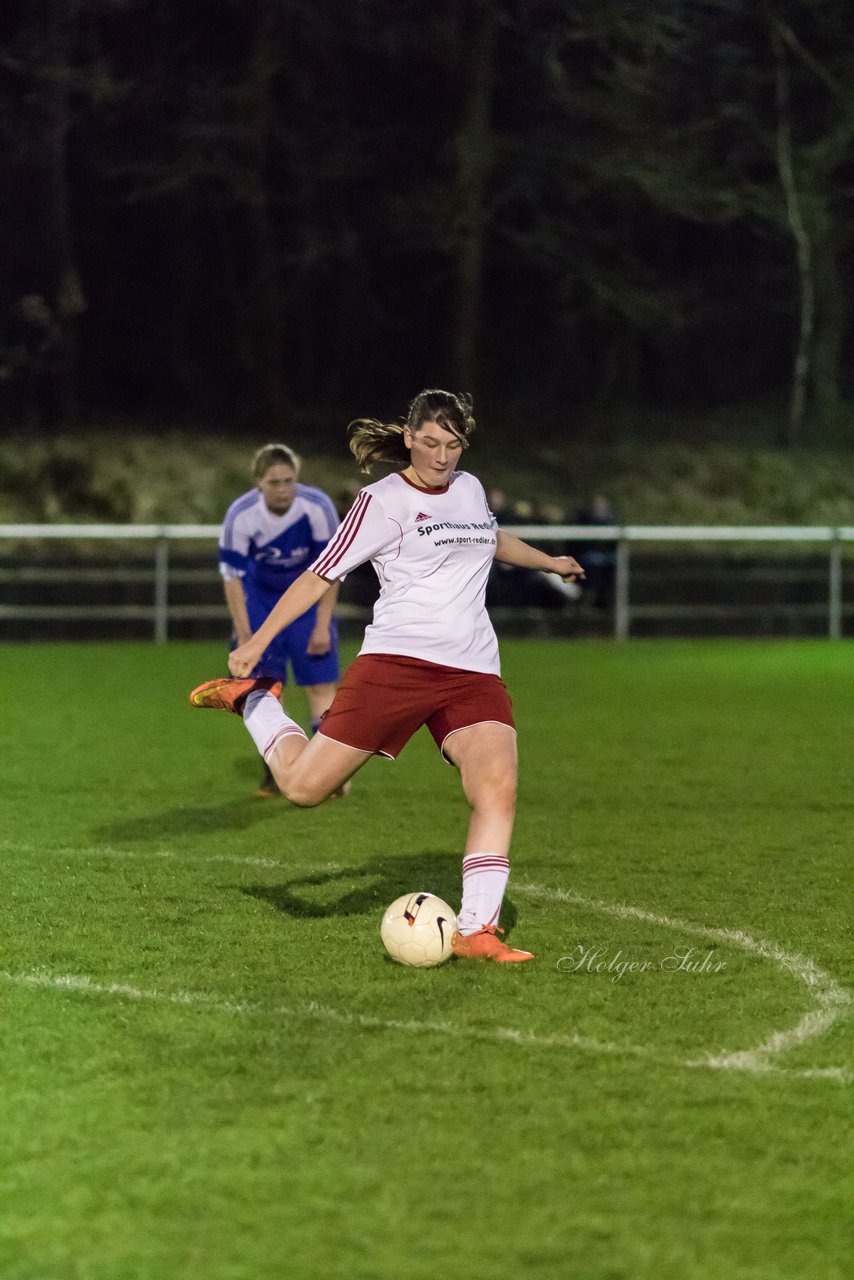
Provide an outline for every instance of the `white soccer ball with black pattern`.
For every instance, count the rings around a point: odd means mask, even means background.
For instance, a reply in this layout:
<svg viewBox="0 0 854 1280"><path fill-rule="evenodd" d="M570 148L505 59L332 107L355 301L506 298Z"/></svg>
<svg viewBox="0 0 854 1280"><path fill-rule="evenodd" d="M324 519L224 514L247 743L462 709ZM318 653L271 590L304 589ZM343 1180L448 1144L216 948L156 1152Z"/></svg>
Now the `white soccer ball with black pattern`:
<svg viewBox="0 0 854 1280"><path fill-rule="evenodd" d="M427 892L415 892L401 896L392 903L384 914L381 925L381 937L386 950L393 959L402 964L417 967L434 967L448 961L452 952L452 937L457 927L456 915L447 903L435 895Z"/></svg>

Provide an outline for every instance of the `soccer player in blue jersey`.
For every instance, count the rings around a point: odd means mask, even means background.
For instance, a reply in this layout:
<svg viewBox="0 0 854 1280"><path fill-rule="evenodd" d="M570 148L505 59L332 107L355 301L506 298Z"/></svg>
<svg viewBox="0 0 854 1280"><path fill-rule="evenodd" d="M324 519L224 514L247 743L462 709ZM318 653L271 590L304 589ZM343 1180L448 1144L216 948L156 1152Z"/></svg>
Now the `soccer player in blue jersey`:
<svg viewBox="0 0 854 1280"><path fill-rule="evenodd" d="M282 444L267 444L254 455L251 473L256 486L233 502L226 513L219 541L219 564L224 583L225 596L233 624L235 646L243 645L265 620L283 593L319 555L340 524L333 502L322 490L299 483L300 460L293 450ZM286 684L289 664L296 684L306 689L313 730L332 702L340 677L334 609L338 585L333 585L320 601L278 635L263 654L253 674L257 677L272 677ZM265 764L265 776L256 795L278 795L278 788L269 769Z"/></svg>

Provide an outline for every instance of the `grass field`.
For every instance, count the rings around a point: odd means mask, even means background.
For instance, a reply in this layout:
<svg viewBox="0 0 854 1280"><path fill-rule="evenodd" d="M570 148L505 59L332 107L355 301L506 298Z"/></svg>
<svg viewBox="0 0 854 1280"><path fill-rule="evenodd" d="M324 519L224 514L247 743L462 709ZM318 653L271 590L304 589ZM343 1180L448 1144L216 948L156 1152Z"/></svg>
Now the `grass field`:
<svg viewBox="0 0 854 1280"><path fill-rule="evenodd" d="M538 953L537 962L517 967L453 963L433 971L403 970L384 957L377 932L383 907L401 892L428 887L456 904L465 803L423 732L395 763L371 762L347 799L310 812L248 797L260 773L248 736L235 718L190 710L186 691L224 668L220 649L202 645L7 646L0 655L4 797L0 846L6 871L0 946L3 1047L0 1276L4 1280L417 1280L466 1275L574 1280L841 1280L848 1275L845 1184L850 1042L851 659L849 643L504 643L504 666L521 730L521 799L505 922L513 941Z"/></svg>

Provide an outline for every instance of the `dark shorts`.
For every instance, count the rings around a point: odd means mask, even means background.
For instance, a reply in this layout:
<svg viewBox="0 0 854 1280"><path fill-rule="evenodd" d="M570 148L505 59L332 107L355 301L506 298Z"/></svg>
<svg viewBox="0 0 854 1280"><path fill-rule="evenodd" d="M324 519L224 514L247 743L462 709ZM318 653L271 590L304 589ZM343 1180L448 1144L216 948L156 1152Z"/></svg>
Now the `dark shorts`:
<svg viewBox="0 0 854 1280"><path fill-rule="evenodd" d="M331 628L331 648L325 655L308 655L306 649L316 621L317 607L314 606L276 636L253 671L251 675L273 677L287 683L289 662L297 686L308 686L337 682L340 674L337 646L337 629L333 620ZM260 595L247 589L247 609L252 630L258 629L280 597Z"/></svg>
<svg viewBox="0 0 854 1280"><path fill-rule="evenodd" d="M496 675L467 671L404 656L367 654L357 657L345 674L331 706L321 721L319 733L343 744L394 759L417 730L425 724L441 751L448 736L458 730L486 722L499 722L515 729L510 699L502 680Z"/></svg>

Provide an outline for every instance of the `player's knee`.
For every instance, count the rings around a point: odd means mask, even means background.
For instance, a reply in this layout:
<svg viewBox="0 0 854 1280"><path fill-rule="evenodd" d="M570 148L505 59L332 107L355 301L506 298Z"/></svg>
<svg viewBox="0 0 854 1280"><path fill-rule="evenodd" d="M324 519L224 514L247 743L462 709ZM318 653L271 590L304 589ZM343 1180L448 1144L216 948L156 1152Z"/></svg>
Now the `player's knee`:
<svg viewBox="0 0 854 1280"><path fill-rule="evenodd" d="M306 808L316 807L327 798L326 793L322 793L308 782L294 782L281 788L288 801L297 807Z"/></svg>
<svg viewBox="0 0 854 1280"><path fill-rule="evenodd" d="M481 778L473 789L471 799L474 806L481 808L488 808L495 811L511 814L515 811L517 791L517 780L515 770L496 770Z"/></svg>
<svg viewBox="0 0 854 1280"><path fill-rule="evenodd" d="M515 774L501 780L496 787L496 803L503 811L511 814L515 811L517 796L517 787Z"/></svg>

